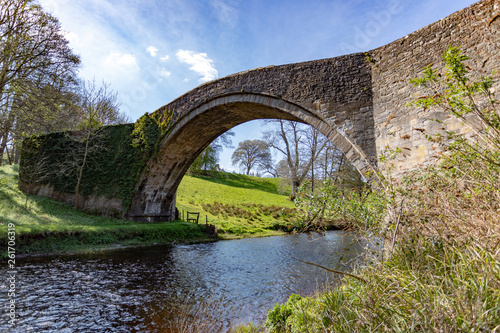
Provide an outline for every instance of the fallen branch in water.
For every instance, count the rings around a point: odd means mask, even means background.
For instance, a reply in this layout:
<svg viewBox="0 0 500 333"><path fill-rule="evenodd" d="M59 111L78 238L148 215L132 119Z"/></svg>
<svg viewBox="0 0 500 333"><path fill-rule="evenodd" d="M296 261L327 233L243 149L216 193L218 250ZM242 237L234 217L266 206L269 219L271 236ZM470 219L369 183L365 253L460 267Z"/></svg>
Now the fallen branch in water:
<svg viewBox="0 0 500 333"><path fill-rule="evenodd" d="M314 263L303 261L299 259L292 257L291 258L300 262L318 267L319 267L328 271L331 272L339 274L344 275L350 276L359 280L365 283L368 283L368 281L356 275L345 272L334 270Z"/></svg>

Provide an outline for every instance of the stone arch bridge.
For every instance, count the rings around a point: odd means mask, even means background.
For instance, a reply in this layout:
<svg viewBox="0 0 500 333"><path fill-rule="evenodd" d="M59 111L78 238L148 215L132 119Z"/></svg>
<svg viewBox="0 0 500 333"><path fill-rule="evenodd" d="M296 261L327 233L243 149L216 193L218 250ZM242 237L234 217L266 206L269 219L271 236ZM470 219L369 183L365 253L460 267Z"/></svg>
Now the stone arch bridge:
<svg viewBox="0 0 500 333"><path fill-rule="evenodd" d="M163 221L174 220L176 190L184 174L199 153L221 134L235 126L250 120L271 118L293 120L312 125L332 141L346 156L368 181L383 167L376 159L386 148L393 149L400 148L404 153L393 162L393 177L397 179L407 172L420 166L434 163L439 147L425 139L425 133L450 130L465 131L461 123L439 111L424 115L420 110L406 108L406 104L418 94L408 81L409 77L417 77L425 65L441 63L441 56L449 45L459 46L485 74L500 69L500 9L497 0L484 0L387 45L368 52L287 65L265 67L235 74L203 84L156 111L160 114L174 109L177 121L167 137L162 137L156 158L150 160L137 183L130 205L125 207L119 199L93 195L85 199L84 208L107 214L111 208L129 219L141 221ZM50 184L34 185L21 178L20 184L24 190L70 202L75 199L73 194L57 192ZM436 118L444 120L440 125L430 120Z"/></svg>

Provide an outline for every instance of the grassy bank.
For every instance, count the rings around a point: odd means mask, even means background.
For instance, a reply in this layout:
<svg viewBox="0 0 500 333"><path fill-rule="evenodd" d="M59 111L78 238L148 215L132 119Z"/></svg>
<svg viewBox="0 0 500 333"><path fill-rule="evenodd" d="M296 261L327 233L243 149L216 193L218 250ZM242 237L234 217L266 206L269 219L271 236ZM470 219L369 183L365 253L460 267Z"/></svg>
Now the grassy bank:
<svg viewBox="0 0 500 333"><path fill-rule="evenodd" d="M322 293L315 297L303 297L293 294L286 303L277 305L268 313L267 332L428 332L497 332L500 328L500 267L498 259L488 251L474 246L457 247L440 245L433 242L422 241L418 244L401 244L390 260L372 265L356 272L366 281L363 281L347 276L340 287Z"/></svg>
<svg viewBox="0 0 500 333"><path fill-rule="evenodd" d="M200 212L200 219L204 224L207 218L209 223L216 225L219 231L219 235L224 238L234 238L277 235L294 229L295 222L300 219L300 215L286 195L278 193L279 179L273 178L262 178L243 175L211 171L209 175L185 175L179 187L177 197L177 206L181 213L189 211Z"/></svg>
<svg viewBox="0 0 500 333"><path fill-rule="evenodd" d="M204 231L204 226L181 222L143 224L127 221L90 215L74 209L65 204L41 197L30 196L25 210L26 196L17 189L17 181L18 171L17 166L1 166L0 171L0 239L1 257L5 259L7 252L7 238L8 224L14 223L16 236L16 250L18 255L94 251L106 248L120 246L144 245L177 241L183 242L209 240Z"/></svg>

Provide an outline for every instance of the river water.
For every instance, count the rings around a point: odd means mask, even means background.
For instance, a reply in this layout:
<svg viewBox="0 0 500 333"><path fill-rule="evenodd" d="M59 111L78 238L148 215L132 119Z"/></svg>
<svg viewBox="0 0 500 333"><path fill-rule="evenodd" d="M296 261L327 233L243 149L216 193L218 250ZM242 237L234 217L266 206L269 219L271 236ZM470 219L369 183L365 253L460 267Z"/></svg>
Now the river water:
<svg viewBox="0 0 500 333"><path fill-rule="evenodd" d="M309 234L235 240L201 244L160 246L110 251L88 255L60 256L17 260L16 297L17 315L19 319L15 328L7 326L6 314L3 308L0 330L4 332L171 332L171 328L181 324L180 318L196 321L211 317L219 322L218 326L225 330L235 323L262 322L266 317L267 311L277 303L285 302L291 294L310 295L339 279L332 274L319 268L299 262L291 257L332 268L346 269L347 263L362 253L364 245L356 240L353 234L336 231L330 231L323 235ZM0 278L2 297L6 297L6 272L3 266Z"/></svg>

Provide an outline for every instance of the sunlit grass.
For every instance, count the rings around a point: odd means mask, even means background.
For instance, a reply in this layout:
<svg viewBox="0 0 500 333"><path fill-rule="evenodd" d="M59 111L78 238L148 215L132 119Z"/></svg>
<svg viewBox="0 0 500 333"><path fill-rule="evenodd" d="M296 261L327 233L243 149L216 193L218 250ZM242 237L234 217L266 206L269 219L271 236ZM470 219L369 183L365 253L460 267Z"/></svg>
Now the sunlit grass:
<svg viewBox="0 0 500 333"><path fill-rule="evenodd" d="M293 218L294 204L289 200L287 195L278 194L279 179L254 177L244 175L215 172L210 176L184 176L178 190L177 199L177 206L181 214L188 211L195 212L200 212L200 222L205 223L208 218L208 223L216 225L222 237L229 238L256 236L267 236L280 234L282 230L293 224Z"/></svg>
<svg viewBox="0 0 500 333"><path fill-rule="evenodd" d="M279 179L262 178L216 172L213 176L185 176L179 188L177 206L181 213L189 211L200 212L200 225L180 222L154 223L147 224L86 214L66 204L42 197L29 196L26 205L26 195L18 190L18 167L6 165L0 168L0 244L6 244L8 223L14 223L16 227L17 249L18 253L44 253L98 250L115 244L126 245L150 244L175 241L185 241L208 238L203 232L206 221L217 226L220 236L224 238L234 238L277 235L290 226L294 206L287 196L278 194Z"/></svg>

